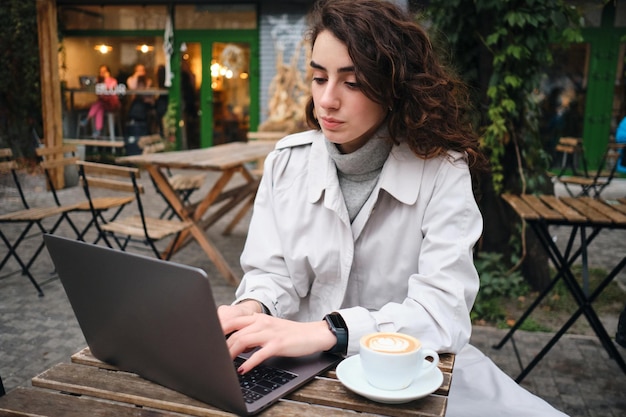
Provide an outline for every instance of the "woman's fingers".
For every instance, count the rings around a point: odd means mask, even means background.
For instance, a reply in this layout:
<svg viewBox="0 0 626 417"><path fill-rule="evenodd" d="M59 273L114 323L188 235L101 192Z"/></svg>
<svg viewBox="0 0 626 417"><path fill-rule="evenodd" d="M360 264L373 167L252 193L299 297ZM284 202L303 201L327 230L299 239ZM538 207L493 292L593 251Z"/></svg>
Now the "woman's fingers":
<svg viewBox="0 0 626 417"><path fill-rule="evenodd" d="M336 338L328 329L326 323L322 321L305 323L295 322L261 314L256 314L252 316L239 317L228 322L227 329L233 332L226 342L233 358L242 353L255 348L260 348L241 366L240 371L245 373L267 359L274 356L286 356L293 357L302 356L330 349L336 342Z"/></svg>

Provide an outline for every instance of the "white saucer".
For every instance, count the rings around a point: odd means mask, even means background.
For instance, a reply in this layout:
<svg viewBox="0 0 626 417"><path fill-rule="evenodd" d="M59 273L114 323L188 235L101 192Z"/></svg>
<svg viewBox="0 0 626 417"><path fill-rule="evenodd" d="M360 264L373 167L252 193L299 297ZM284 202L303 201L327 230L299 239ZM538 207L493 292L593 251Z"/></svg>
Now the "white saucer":
<svg viewBox="0 0 626 417"><path fill-rule="evenodd" d="M343 360L336 368L336 373L338 378L346 388L356 393L374 401L391 404L399 404L415 400L426 396L437 390L441 385L443 381L443 373L436 367L428 371L412 382L410 386L402 390L382 390L374 387L367 382L361 366L361 360L359 355L355 355Z"/></svg>

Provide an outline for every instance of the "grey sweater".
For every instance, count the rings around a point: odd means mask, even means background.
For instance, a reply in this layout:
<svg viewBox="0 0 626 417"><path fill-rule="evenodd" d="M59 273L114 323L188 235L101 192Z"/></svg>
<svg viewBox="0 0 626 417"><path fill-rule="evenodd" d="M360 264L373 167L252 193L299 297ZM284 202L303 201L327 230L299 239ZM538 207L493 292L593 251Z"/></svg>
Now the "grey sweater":
<svg viewBox="0 0 626 417"><path fill-rule="evenodd" d="M379 175L392 147L392 143L387 139L383 138L379 135L375 135L360 148L353 152L348 154L342 154L333 143L326 141L327 149L337 168L339 184L346 204L351 223L357 215L374 188L378 179Z"/></svg>

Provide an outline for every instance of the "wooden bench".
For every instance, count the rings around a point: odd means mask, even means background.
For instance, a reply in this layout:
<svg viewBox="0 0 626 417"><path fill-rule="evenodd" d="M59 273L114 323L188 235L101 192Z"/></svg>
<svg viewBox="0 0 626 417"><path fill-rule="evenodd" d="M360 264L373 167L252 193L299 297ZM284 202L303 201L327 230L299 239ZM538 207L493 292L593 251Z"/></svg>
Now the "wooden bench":
<svg viewBox="0 0 626 417"><path fill-rule="evenodd" d="M81 145L87 147L94 147L117 148L124 148L126 142L117 140L113 141L106 140L90 139L62 139L65 144Z"/></svg>

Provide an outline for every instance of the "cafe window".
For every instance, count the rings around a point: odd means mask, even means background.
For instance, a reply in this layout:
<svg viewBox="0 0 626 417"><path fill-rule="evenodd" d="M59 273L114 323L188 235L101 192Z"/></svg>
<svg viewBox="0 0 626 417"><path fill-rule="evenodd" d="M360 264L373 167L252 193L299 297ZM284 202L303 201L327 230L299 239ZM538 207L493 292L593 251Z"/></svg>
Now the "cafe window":
<svg viewBox="0 0 626 417"><path fill-rule="evenodd" d="M157 66L166 63L163 48L163 38L159 36L82 36L80 37L67 37L63 39L60 59L61 67L61 77L71 86L79 81L79 76L96 72L100 64L110 65L114 76L118 73L122 75L131 71L136 64L143 64L148 69L156 70Z"/></svg>
<svg viewBox="0 0 626 417"><path fill-rule="evenodd" d="M175 29L257 29L257 15L255 5L237 4L235 5L177 5L175 11Z"/></svg>
<svg viewBox="0 0 626 417"><path fill-rule="evenodd" d="M159 6L138 6L126 5L104 6L95 6L82 5L78 6L65 6L59 7L59 13L62 30L162 30L165 26L165 22L168 16L167 7L163 5Z"/></svg>
<svg viewBox="0 0 626 417"><path fill-rule="evenodd" d="M131 37L109 36L86 36L82 37L67 37L63 39L62 48L59 60L61 66L60 71L61 78L67 88L71 91L75 89L82 91L89 90L89 85L97 77L99 65L108 65L112 75L121 84L126 83L127 77L131 75L136 64L141 64L145 66L148 80L153 87L158 85L157 73L159 66L165 65L165 58L163 48L163 38L158 36L135 36ZM94 99L90 94L76 94L68 103L68 107L83 107Z"/></svg>

